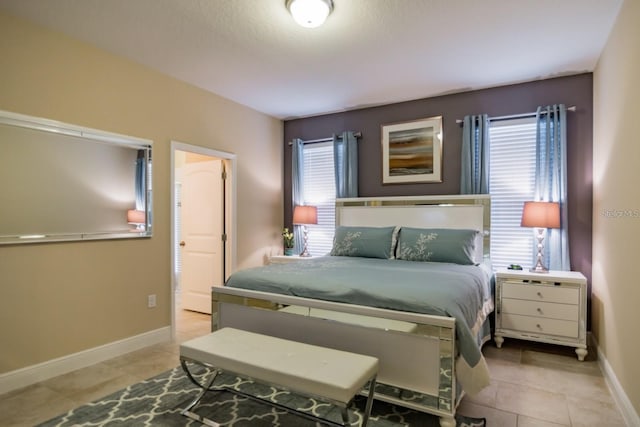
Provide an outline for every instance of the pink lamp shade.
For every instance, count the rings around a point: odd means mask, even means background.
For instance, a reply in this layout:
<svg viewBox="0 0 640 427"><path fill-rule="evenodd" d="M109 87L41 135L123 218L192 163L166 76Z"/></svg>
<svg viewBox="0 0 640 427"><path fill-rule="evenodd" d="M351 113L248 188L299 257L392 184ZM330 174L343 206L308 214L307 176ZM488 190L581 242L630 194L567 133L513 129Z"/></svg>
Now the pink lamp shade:
<svg viewBox="0 0 640 427"><path fill-rule="evenodd" d="M317 224L317 207L313 206L295 206L293 216L293 223L301 225L312 224Z"/></svg>
<svg viewBox="0 0 640 427"><path fill-rule="evenodd" d="M556 202L537 202L532 201L528 202L525 201L522 215L521 224L522 227L548 228L560 228L560 204Z"/></svg>
<svg viewBox="0 0 640 427"><path fill-rule="evenodd" d="M129 224L133 224L137 225L140 224L144 224L146 223L146 219L145 212L140 210L128 210L127 213L127 221Z"/></svg>

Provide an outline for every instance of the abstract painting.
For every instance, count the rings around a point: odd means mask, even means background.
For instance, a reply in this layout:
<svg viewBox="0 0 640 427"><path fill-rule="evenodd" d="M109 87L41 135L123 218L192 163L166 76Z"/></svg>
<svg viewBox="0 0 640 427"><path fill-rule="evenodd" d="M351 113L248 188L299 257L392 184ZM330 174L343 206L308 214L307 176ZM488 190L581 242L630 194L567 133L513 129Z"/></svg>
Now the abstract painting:
<svg viewBox="0 0 640 427"><path fill-rule="evenodd" d="M441 182L442 136L442 116L406 122L382 125L383 178L383 184L396 183Z"/></svg>

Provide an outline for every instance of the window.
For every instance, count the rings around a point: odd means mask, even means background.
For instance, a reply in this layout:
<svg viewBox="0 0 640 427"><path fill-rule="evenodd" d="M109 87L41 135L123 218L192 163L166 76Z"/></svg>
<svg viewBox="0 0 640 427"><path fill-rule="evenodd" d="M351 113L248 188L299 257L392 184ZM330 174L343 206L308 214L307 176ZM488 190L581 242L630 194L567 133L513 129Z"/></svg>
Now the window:
<svg viewBox="0 0 640 427"><path fill-rule="evenodd" d="M303 204L317 206L318 224L308 226L308 249L311 255L319 256L328 254L332 249L335 225L335 181L333 143L327 142L308 144L304 146L303 157L304 163L303 192L305 199Z"/></svg>
<svg viewBox="0 0 640 427"><path fill-rule="evenodd" d="M491 207L491 257L494 267L505 267L511 264L518 264L531 267L533 246L532 229L520 227L522 208L525 201L533 200L535 195L536 123L535 117L505 120L490 121L490 177Z"/></svg>

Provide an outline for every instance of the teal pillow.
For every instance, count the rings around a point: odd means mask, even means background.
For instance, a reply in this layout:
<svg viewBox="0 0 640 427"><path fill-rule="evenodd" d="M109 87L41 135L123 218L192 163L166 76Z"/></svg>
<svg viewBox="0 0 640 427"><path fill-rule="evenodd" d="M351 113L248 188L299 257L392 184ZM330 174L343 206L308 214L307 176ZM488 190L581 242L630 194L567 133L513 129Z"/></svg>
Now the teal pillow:
<svg viewBox="0 0 640 427"><path fill-rule="evenodd" d="M396 227L367 227L345 226L337 226L335 233L333 247L330 253L333 256L344 256L393 259L396 240Z"/></svg>
<svg viewBox="0 0 640 427"><path fill-rule="evenodd" d="M479 234L478 230L462 229L429 229L402 227L399 233L396 254L397 259L415 261L446 262L467 265L476 264L475 259L476 238Z"/></svg>

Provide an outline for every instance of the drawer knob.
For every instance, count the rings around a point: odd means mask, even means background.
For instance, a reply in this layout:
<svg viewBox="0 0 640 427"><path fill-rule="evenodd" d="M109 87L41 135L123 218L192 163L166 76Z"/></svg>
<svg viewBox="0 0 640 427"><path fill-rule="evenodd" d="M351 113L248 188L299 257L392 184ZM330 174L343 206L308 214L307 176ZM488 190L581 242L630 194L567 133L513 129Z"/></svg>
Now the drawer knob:
<svg viewBox="0 0 640 427"><path fill-rule="evenodd" d="M541 292L537 292L537 294L541 299L543 296Z"/></svg>
<svg viewBox="0 0 640 427"><path fill-rule="evenodd" d="M543 313L541 308L537 308L537 312L541 314Z"/></svg>
<svg viewBox="0 0 640 427"><path fill-rule="evenodd" d="M541 330L542 330L542 328L540 324L536 324L536 327Z"/></svg>

